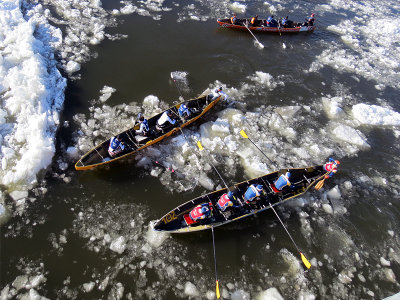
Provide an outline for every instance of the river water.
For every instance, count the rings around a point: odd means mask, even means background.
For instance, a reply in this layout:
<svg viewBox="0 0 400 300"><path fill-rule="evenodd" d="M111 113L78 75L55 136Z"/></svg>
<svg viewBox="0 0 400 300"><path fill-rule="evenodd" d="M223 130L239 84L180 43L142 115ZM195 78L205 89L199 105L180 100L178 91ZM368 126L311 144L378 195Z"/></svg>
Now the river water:
<svg viewBox="0 0 400 300"><path fill-rule="evenodd" d="M59 110L59 125L53 139L55 147L51 164L44 170L36 173L37 182L3 182L2 199L7 211L2 218L0 299L36 299L41 296L51 299L215 299L215 278L211 232L174 235L155 233L151 227L152 222L183 202L224 185L213 169L210 159L229 185L286 167L303 167L324 163L330 156L340 160L339 171L320 191L312 191L277 208L278 213L297 245L313 265L307 272L298 252L271 210L215 229L215 241L219 284L222 299L382 299L400 291L400 262L399 131L400 25L392 21L399 16L400 7L396 1L296 1L145 1L134 3L128 1L76 2L75 1L39 1L48 12L38 11L54 27L63 31L64 42L56 46L56 60L66 83L63 108ZM175 135L127 160L89 171L75 171L74 162L94 145L131 126L133 118L140 112L149 117L177 102L181 93L186 100L208 92L221 85L230 97L184 131L190 143L181 135ZM310 34L280 35L256 34L264 48L260 48L248 32L237 32L217 26L216 18L230 16L235 11L240 16L258 15L265 18L271 14L301 21L312 12L317 14L316 31ZM242 128L268 156L274 165L238 133ZM200 139L207 152L200 154L195 145ZM171 73L177 80L178 90L171 79ZM89 39L82 35L91 30ZM74 8L83 13L77 17Z"/></svg>

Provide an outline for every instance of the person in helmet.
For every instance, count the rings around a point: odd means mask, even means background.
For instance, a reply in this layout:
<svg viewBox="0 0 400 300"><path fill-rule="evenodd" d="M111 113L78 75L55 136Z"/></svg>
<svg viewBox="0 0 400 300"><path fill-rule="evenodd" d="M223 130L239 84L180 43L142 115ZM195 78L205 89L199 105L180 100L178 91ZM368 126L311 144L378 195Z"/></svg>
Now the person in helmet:
<svg viewBox="0 0 400 300"><path fill-rule="evenodd" d="M148 136L150 131L149 125L148 124L148 120L143 117L145 116L141 115L139 118L139 121L140 125L139 130L135 130L136 134L143 136Z"/></svg>
<svg viewBox="0 0 400 300"><path fill-rule="evenodd" d="M157 121L157 124L160 129L163 129L169 126L170 125L175 125L176 121L177 120L173 119L173 114L171 110L166 110Z"/></svg>
<svg viewBox="0 0 400 300"><path fill-rule="evenodd" d="M231 18L230 17L231 24L236 25L240 24L239 23L239 21L235 12Z"/></svg>
<svg viewBox="0 0 400 300"><path fill-rule="evenodd" d="M182 103L179 108L178 111L179 116L185 120L187 120L191 117L192 113L191 108L190 110L187 106L187 103Z"/></svg>
<svg viewBox="0 0 400 300"><path fill-rule="evenodd" d="M218 87L220 88L216 88L211 96L212 97L211 101L213 101L219 97L222 96L224 96L225 101L226 100L228 99L228 95L222 91L222 87Z"/></svg>
<svg viewBox="0 0 400 300"><path fill-rule="evenodd" d="M117 156L117 155L125 150L125 145L121 140L120 136L118 135L116 136L111 138L108 150L109 155L113 158Z"/></svg>
<svg viewBox="0 0 400 300"><path fill-rule="evenodd" d="M258 19L258 15L254 16L256 17L251 18L250 25L254 27L258 26L260 22Z"/></svg>
<svg viewBox="0 0 400 300"><path fill-rule="evenodd" d="M217 203L217 207L222 211L224 211L229 207L233 207L233 208L241 206L239 205L234 204L237 203L236 197L234 195L232 191L227 192L229 193L224 193L219 199Z"/></svg>
<svg viewBox="0 0 400 300"><path fill-rule="evenodd" d="M309 16L311 17L306 18L305 23L302 25L307 26L313 26L313 25L315 21L315 14L313 13Z"/></svg>
<svg viewBox="0 0 400 300"><path fill-rule="evenodd" d="M243 197L245 201L250 202L254 201L257 197L261 197L260 196L263 191L263 186L259 184L257 185L253 184L249 186Z"/></svg>
<svg viewBox="0 0 400 300"><path fill-rule="evenodd" d="M272 16L268 17L267 22L267 26L270 27L278 27L278 23L276 19L275 20L274 15L270 15Z"/></svg>
<svg viewBox="0 0 400 300"><path fill-rule="evenodd" d="M277 190L281 191L284 187L289 186L291 186L291 184L290 180L291 174L290 172L286 172L286 173L281 175L275 182L274 184Z"/></svg>
<svg viewBox="0 0 400 300"><path fill-rule="evenodd" d="M286 28L287 26L288 28L288 16L284 17L281 21L281 25Z"/></svg>
<svg viewBox="0 0 400 300"><path fill-rule="evenodd" d="M193 209L190 211L189 216L194 222L207 218L211 216L211 211L208 203L204 203L202 204L197 206Z"/></svg>
<svg viewBox="0 0 400 300"><path fill-rule="evenodd" d="M333 176L337 171L337 165L341 164L339 160L332 159L334 158L329 158L329 162L325 163L323 166L324 171L328 172L327 173L325 176L326 179Z"/></svg>

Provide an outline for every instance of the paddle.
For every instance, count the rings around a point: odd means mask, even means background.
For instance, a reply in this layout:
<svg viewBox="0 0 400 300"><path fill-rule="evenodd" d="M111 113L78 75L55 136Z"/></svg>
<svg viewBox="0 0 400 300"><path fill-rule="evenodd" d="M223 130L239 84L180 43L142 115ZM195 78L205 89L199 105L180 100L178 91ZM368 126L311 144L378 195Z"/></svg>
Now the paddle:
<svg viewBox="0 0 400 300"><path fill-rule="evenodd" d="M264 45L260 42L259 41L251 31L248 27L247 24L248 24L248 20L247 20L243 23L244 25L250 33L254 38L259 46L262 48L264 48Z"/></svg>
<svg viewBox="0 0 400 300"><path fill-rule="evenodd" d="M216 296L218 300L220 297L219 284L218 280L217 265L216 257L215 246L214 232L214 228L215 227L211 226L212 233L213 245L214 263L215 268L216 284Z"/></svg>
<svg viewBox="0 0 400 300"><path fill-rule="evenodd" d="M278 29L282 43L282 48L285 49L286 49L286 46L284 42L283 41L283 40L280 29L280 25L279 23Z"/></svg>
<svg viewBox="0 0 400 300"><path fill-rule="evenodd" d="M318 182L315 186L315 190L319 190L323 187L324 183L324 182L326 179L325 177L324 179Z"/></svg>
<svg viewBox="0 0 400 300"><path fill-rule="evenodd" d="M247 135L244 131L245 130L241 130L240 133L242 136L243 137L251 141L251 142L265 157L270 161L273 166L274 164L274 167L277 167L267 155L252 141Z"/></svg>
<svg viewBox="0 0 400 300"><path fill-rule="evenodd" d="M297 245L294 241L292 237L284 225L279 216L271 204L270 202L270 207L274 212L276 216L289 236L297 250L300 253L301 259L303 263L307 268L308 269L310 269L311 265L311 264L306 258L304 255L299 249Z"/></svg>

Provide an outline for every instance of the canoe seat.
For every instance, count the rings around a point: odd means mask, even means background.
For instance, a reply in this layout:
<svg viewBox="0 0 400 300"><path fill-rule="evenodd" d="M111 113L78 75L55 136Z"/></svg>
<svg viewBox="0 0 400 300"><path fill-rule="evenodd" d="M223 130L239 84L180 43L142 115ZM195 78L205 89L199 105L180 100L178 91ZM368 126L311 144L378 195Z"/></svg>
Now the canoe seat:
<svg viewBox="0 0 400 300"><path fill-rule="evenodd" d="M148 137L137 135L136 134L135 138L138 143L140 143L147 139Z"/></svg>

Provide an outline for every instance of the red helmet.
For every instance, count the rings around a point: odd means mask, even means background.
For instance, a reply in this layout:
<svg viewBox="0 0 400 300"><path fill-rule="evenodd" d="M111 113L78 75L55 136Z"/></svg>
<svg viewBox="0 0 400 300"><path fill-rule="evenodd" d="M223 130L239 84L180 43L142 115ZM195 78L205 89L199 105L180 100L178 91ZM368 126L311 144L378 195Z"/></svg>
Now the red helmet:
<svg viewBox="0 0 400 300"><path fill-rule="evenodd" d="M314 17L316 15L313 13L312 12L311 17Z"/></svg>

